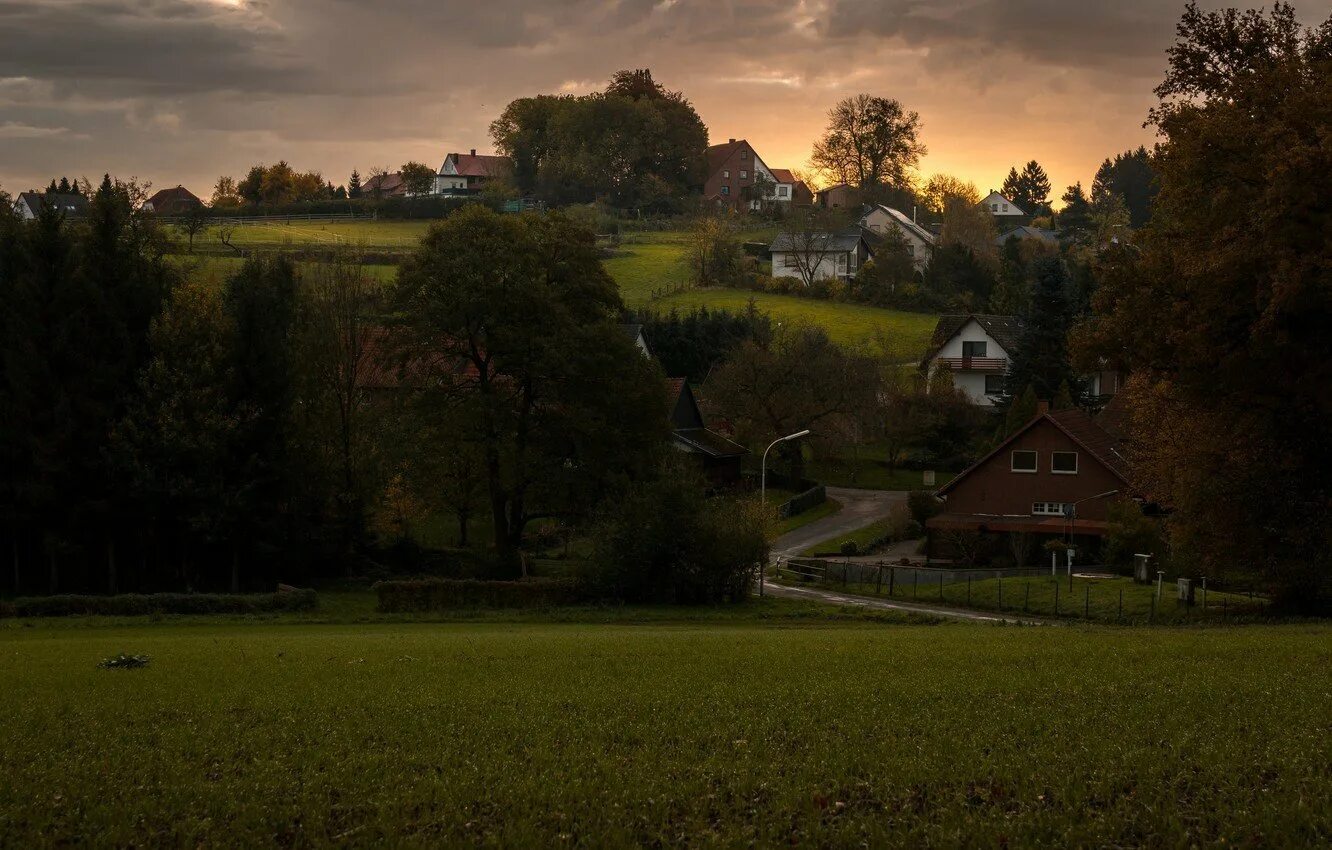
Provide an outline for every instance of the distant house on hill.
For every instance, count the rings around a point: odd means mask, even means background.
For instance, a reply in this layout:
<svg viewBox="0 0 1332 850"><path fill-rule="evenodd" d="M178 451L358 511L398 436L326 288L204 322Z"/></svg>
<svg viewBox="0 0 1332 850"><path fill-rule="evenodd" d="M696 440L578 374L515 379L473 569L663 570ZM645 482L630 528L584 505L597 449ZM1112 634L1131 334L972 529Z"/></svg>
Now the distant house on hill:
<svg viewBox="0 0 1332 850"><path fill-rule="evenodd" d="M860 193L858 189L845 183L839 183L819 191L816 195L816 204L826 209L849 208L858 206L860 202Z"/></svg>
<svg viewBox="0 0 1332 850"><path fill-rule="evenodd" d="M653 356L645 337L642 324L622 324L621 328L627 337L632 340L642 353L651 360Z"/></svg>
<svg viewBox="0 0 1332 850"><path fill-rule="evenodd" d="M878 205L869 209L861 218L860 226L873 233L881 235L896 231L905 240L916 268L923 271L929 264L936 240L933 234L900 211L883 205Z"/></svg>
<svg viewBox="0 0 1332 850"><path fill-rule="evenodd" d="M362 198L381 199L407 196L407 184L399 171L390 173L372 176L365 180L362 187Z"/></svg>
<svg viewBox="0 0 1332 850"><path fill-rule="evenodd" d="M143 205L143 209L153 212L159 216L166 217L171 217L184 215L203 206L203 202L196 196L188 190L179 185L177 187L160 190L152 195Z"/></svg>
<svg viewBox="0 0 1332 850"><path fill-rule="evenodd" d="M992 191L979 205L993 216L998 230L1004 232L1030 223L1029 214L997 191Z"/></svg>
<svg viewBox="0 0 1332 850"><path fill-rule="evenodd" d="M843 232L796 233L780 232L770 247L772 262L772 276L804 279L802 272L807 270L812 280L854 277L861 267L874 254L861 228L857 227Z"/></svg>
<svg viewBox="0 0 1332 850"><path fill-rule="evenodd" d="M748 450L708 428L697 401L686 379L668 379L667 388L675 448L693 458L711 485L715 487L728 487L739 483L741 475L741 460Z"/></svg>
<svg viewBox="0 0 1332 850"><path fill-rule="evenodd" d="M464 191L479 191L493 181L506 178L512 173L511 161L506 157L489 155L478 155L475 148L468 153L448 153L436 177L435 190L436 194L448 194Z"/></svg>
<svg viewBox="0 0 1332 850"><path fill-rule="evenodd" d="M1107 415L1095 419L1079 408L1051 411L1043 401L1036 416L983 458L936 492L944 501L943 513L926 521L928 557L957 557L956 534L978 535L976 550L1005 553L1017 547L1006 545L1014 535L1026 543L1031 561L1041 554L1040 540L1067 536L1075 543L1093 544L1107 535L1109 505L1135 496L1122 436Z"/></svg>
<svg viewBox="0 0 1332 850"><path fill-rule="evenodd" d="M757 208L761 201L753 196L752 190L757 175L762 175L773 184L771 197L765 200L781 203L808 204L813 197L807 186L786 169L772 169L768 167L747 140L730 139L727 143L710 146L706 151L707 173L704 188L704 198L710 202L736 210Z"/></svg>
<svg viewBox="0 0 1332 850"><path fill-rule="evenodd" d="M1002 248L1010 239L1027 240L1036 240L1053 247L1059 247L1059 236L1058 231L1031 227L1024 225L1010 229L995 239L995 246Z"/></svg>
<svg viewBox="0 0 1332 850"><path fill-rule="evenodd" d="M37 217L44 208L50 208L58 211L68 218L82 218L87 216L89 209L88 200L81 194L28 191L20 193L14 204L15 211L22 220L31 220Z"/></svg>
<svg viewBox="0 0 1332 850"><path fill-rule="evenodd" d="M809 206L813 204L813 194L806 184L800 180L788 169L775 168L770 170L776 183L774 199L779 202L789 202L796 206Z"/></svg>

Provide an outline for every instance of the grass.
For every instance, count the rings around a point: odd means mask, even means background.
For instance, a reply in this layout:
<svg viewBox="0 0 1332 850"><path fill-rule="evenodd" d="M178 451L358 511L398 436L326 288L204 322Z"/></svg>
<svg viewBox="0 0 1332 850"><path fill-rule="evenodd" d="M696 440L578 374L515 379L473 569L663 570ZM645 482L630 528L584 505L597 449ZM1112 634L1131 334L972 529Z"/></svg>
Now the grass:
<svg viewBox="0 0 1332 850"><path fill-rule="evenodd" d="M427 220L388 221L384 220L340 220L318 221L297 220L289 222L273 221L257 224L241 224L236 226L231 238L232 244L240 248L267 248L347 245L367 249L406 249L414 247L427 230L431 222ZM195 238L195 249L229 254L230 249L220 243L217 227L211 227Z"/></svg>
<svg viewBox="0 0 1332 850"><path fill-rule="evenodd" d="M617 250L619 255L604 261L605 267L619 285L621 296L628 306L638 308L651 305L654 290L665 289L670 290L687 285L690 280L690 273L685 263L686 246L680 242L657 241L622 245Z"/></svg>
<svg viewBox="0 0 1332 850"><path fill-rule="evenodd" d="M192 255L178 255L172 255L171 260L192 276L205 276L220 282L226 277L239 271L244 262L243 258L234 256ZM382 283L392 283L396 278L397 266L382 264L366 264L361 267L372 277ZM311 264L301 263L305 267Z"/></svg>
<svg viewBox="0 0 1332 850"><path fill-rule="evenodd" d="M446 846L473 845L1119 846L1324 845L1332 835L1327 702L1332 685L1332 632L1325 625L1199 630L1057 629L856 624L788 628L720 621L630 626L530 623L315 625L150 625L106 627L0 628L0 832L6 845ZM120 652L150 656L145 670L100 670L96 663Z"/></svg>
<svg viewBox="0 0 1332 850"><path fill-rule="evenodd" d="M885 569L882 582L833 585L850 593L990 611L1004 611L1038 616L1084 619L1107 623L1181 623L1253 617L1265 613L1265 603L1242 594L1210 591L1205 610L1200 590L1193 608L1179 606L1175 597L1175 585L1171 582L1164 587L1161 601L1153 605L1155 586L1139 585L1124 577L1090 578L1073 577L1071 585L1063 571L1057 581L1044 572L1027 577L993 578L939 582L937 573L900 566L894 571ZM832 541L817 547L826 552Z"/></svg>
<svg viewBox="0 0 1332 850"><path fill-rule="evenodd" d="M812 556L822 553L834 553L838 552L842 544L849 541L857 543L857 553L861 555L870 554L867 550L872 544L890 532L895 524L893 519L884 519L846 534L823 541L801 553L805 556Z"/></svg>

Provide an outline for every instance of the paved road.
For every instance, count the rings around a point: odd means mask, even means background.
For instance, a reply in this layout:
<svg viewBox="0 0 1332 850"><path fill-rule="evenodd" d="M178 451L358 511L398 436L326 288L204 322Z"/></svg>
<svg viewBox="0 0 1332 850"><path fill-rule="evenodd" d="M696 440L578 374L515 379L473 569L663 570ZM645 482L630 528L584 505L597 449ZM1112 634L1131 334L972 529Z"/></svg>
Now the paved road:
<svg viewBox="0 0 1332 850"><path fill-rule="evenodd" d="M890 610L904 612L911 612L964 621L1037 625L1045 625L1046 621L1015 616L879 599L839 593L820 589L766 583L765 592L770 595L787 598L794 598L845 606L856 606L879 610Z"/></svg>
<svg viewBox="0 0 1332 850"><path fill-rule="evenodd" d="M811 523L782 536L774 542L772 551L774 556L791 557L818 543L839 537L888 517L892 505L905 502L907 498L907 492L868 490L828 487L827 496L841 503L843 507L838 513Z"/></svg>

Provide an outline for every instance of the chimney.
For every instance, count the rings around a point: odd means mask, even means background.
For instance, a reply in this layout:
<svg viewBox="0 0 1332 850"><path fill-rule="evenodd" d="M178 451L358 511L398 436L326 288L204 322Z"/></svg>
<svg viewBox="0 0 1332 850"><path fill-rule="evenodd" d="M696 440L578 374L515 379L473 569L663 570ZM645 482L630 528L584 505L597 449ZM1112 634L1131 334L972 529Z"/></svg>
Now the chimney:
<svg viewBox="0 0 1332 850"><path fill-rule="evenodd" d="M476 156L476 149L470 149L470 155L474 157Z"/></svg>
<svg viewBox="0 0 1332 850"><path fill-rule="evenodd" d="M730 138L728 141L729 144L733 144L737 141L736 140L735 138Z"/></svg>
<svg viewBox="0 0 1332 850"><path fill-rule="evenodd" d="M1042 416L1048 414L1050 411L1050 402L1045 400L1040 400L1037 404L1037 415Z"/></svg>

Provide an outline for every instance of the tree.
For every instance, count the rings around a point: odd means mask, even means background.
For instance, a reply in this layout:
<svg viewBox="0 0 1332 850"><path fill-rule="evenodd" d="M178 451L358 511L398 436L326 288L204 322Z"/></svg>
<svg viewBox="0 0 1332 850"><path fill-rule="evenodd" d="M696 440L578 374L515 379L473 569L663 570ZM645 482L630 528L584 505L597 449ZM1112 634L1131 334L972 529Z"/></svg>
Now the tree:
<svg viewBox="0 0 1332 850"><path fill-rule="evenodd" d="M209 205L215 209L238 207L242 201L235 179L225 175L218 178Z"/></svg>
<svg viewBox="0 0 1332 850"><path fill-rule="evenodd" d="M1010 401L1031 388L1039 399L1048 401L1054 398L1063 384L1067 383L1075 400L1081 398L1083 384L1071 368L1067 340L1072 319L1067 290L1069 285L1064 261L1058 257L1046 257L1037 260L1031 268L1034 284L1030 308L1024 317L1016 349L1013 353L1006 379L1006 398Z"/></svg>
<svg viewBox="0 0 1332 850"><path fill-rule="evenodd" d="M70 194L74 192L74 190L71 186L70 182L67 177L62 176L57 191L62 194Z"/></svg>
<svg viewBox="0 0 1332 850"><path fill-rule="evenodd" d="M973 207L978 206L982 199L979 192L973 183L945 174L935 174L930 177L921 190L921 201L927 213L936 221L941 221L947 208L955 201Z"/></svg>
<svg viewBox="0 0 1332 850"><path fill-rule="evenodd" d="M818 430L836 417L854 415L870 405L876 383L875 363L868 357L844 351L829 339L825 330L810 326L785 326L776 332L770 345L765 347L753 342L743 344L706 384L706 394L752 448L762 450L771 440L806 428ZM803 461L798 443L784 443L777 449L794 481L803 477Z"/></svg>
<svg viewBox="0 0 1332 850"><path fill-rule="evenodd" d="M945 197L942 215L942 228L939 235L939 246L960 246L968 249L977 260L992 267L997 261L997 251L995 243L999 235L992 215L964 194Z"/></svg>
<svg viewBox="0 0 1332 850"><path fill-rule="evenodd" d="M737 238L734 224L725 217L715 214L703 214L696 218L690 229L687 256L694 283L703 286L727 286L738 282L744 271L743 261L744 257Z"/></svg>
<svg viewBox="0 0 1332 850"><path fill-rule="evenodd" d="M743 187L741 191L742 198L751 209L757 212L763 212L769 208L776 193L776 181L762 171L755 171L750 185Z"/></svg>
<svg viewBox="0 0 1332 850"><path fill-rule="evenodd" d="M1068 188L1062 197L1064 206L1057 215L1057 221L1065 239L1077 243L1083 243L1088 239L1093 227L1090 202L1080 182Z"/></svg>
<svg viewBox="0 0 1332 850"><path fill-rule="evenodd" d="M428 195L433 193L434 189L436 173L430 166L414 161L410 161L402 165L400 173L406 188L407 195Z"/></svg>
<svg viewBox="0 0 1332 850"><path fill-rule="evenodd" d="M867 190L877 187L908 188L912 182L912 173L927 149L919 140L920 122L918 113L905 110L897 100L861 94L841 101L829 112L829 123L823 135L814 145L810 164L830 183L845 183Z"/></svg>
<svg viewBox="0 0 1332 850"><path fill-rule="evenodd" d="M1095 314L1080 330L1080 355L1124 365L1129 371L1131 459L1144 491L1173 509L1167 524L1173 550L1206 576L1248 572L1263 577L1284 604L1309 609L1327 603L1332 486L1317 470L1332 468L1332 364L1319 352L1332 316L1332 284L1326 235L1332 228L1332 211L1320 199L1332 168L1332 147L1325 129L1332 111L1332 20L1313 30L1301 27L1290 4L1278 3L1268 11L1203 11L1191 3L1184 13L1151 119L1164 138L1153 160L1159 183L1150 221L1133 249L1124 249L1123 273L1102 276L1093 299Z"/></svg>
<svg viewBox="0 0 1332 850"><path fill-rule="evenodd" d="M1001 189L1002 194L1029 215L1039 215L1048 210L1051 184L1044 170L1037 161L1032 160L1025 165L1019 174L1016 168L1012 168Z"/></svg>
<svg viewBox="0 0 1332 850"><path fill-rule="evenodd" d="M838 247L838 238L842 229L843 219L835 213L818 207L797 211L788 221L786 227L777 239L783 244L784 254L791 259L803 286L808 289L814 286L817 279L827 276L824 268L825 260L830 266L842 252Z"/></svg>
<svg viewBox="0 0 1332 850"><path fill-rule="evenodd" d="M399 325L399 356L422 377L424 402L461 410L482 453L496 549L503 570L513 574L526 525L538 515L578 517L617 486L644 473L663 444L668 421L660 375L617 326L621 306L615 284L600 264L593 235L559 214L507 216L474 205L435 225L401 268L394 299Z"/></svg>
<svg viewBox="0 0 1332 850"><path fill-rule="evenodd" d="M648 313L640 317L643 334L653 355L661 364L666 374L673 377L685 377L696 384L702 382L744 342L752 341L764 346L771 339L773 324L770 316L759 311L751 298L743 312L698 308L683 315L673 308L668 315Z"/></svg>
<svg viewBox="0 0 1332 850"><path fill-rule="evenodd" d="M187 208L177 225L186 235L188 239L188 253L193 254L193 244L195 237L207 229L211 222L211 211L200 203Z"/></svg>
<svg viewBox="0 0 1332 850"><path fill-rule="evenodd" d="M1092 185L1092 198L1102 195L1116 195L1122 199L1128 214L1128 225L1136 230L1146 225L1150 219L1152 206L1157 190L1156 177L1149 152L1143 146L1137 149L1118 154L1113 159L1107 158L1099 168Z"/></svg>
<svg viewBox="0 0 1332 850"><path fill-rule="evenodd" d="M361 177L358 171L354 169L348 181L346 190L348 198L355 199L361 197L362 193L362 186Z"/></svg>

